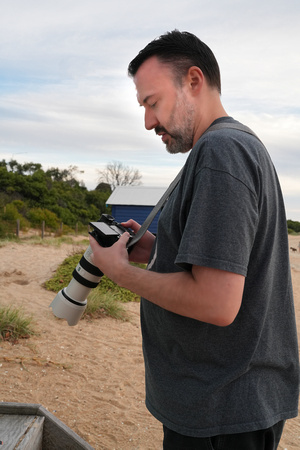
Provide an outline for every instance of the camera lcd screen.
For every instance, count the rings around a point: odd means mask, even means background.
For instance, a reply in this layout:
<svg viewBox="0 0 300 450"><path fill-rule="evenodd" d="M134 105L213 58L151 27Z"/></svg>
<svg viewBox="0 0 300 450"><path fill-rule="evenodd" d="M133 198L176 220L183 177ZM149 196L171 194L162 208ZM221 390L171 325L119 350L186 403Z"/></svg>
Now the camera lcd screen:
<svg viewBox="0 0 300 450"><path fill-rule="evenodd" d="M91 225L102 233L106 235L118 235L120 234L119 230L118 232L113 229L113 226L108 226L106 223L102 222L91 222Z"/></svg>

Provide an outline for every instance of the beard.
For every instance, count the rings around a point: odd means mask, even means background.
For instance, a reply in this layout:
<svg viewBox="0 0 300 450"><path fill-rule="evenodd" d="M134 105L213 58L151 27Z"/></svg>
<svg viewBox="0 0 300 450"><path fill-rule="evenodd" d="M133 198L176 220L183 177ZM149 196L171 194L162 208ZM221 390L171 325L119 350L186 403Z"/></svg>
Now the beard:
<svg viewBox="0 0 300 450"><path fill-rule="evenodd" d="M184 95L185 94L180 94L177 99L169 120L169 124L166 128L159 126L155 128L156 133L165 132L170 136L166 144L166 149L170 154L185 153L189 151L193 146L194 130L193 132L194 116L194 109L192 105L188 103Z"/></svg>

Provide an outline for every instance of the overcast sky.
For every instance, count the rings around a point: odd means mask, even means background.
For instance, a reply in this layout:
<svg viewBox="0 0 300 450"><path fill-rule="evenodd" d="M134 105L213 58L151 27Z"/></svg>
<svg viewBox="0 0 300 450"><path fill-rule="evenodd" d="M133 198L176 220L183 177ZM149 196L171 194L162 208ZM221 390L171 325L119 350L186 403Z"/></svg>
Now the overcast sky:
<svg viewBox="0 0 300 450"><path fill-rule="evenodd" d="M94 189L98 180L98 171L112 161L119 161L140 171L143 185L167 186L184 163L186 156L168 154L164 146L154 132L145 130L142 110L138 105L133 83L127 76L127 64L152 39L175 28L194 33L212 49L220 65L222 80L222 100L227 113L252 128L265 143L277 169L284 195L288 219L300 220L300 159L299 155L300 135L300 0L185 0L154 0L147 2L139 0L8 0L1 0L0 27L0 158L8 161L15 158L19 163L30 162L41 163L45 170L50 167L66 168L71 165L79 167L78 179L83 181L88 189Z"/></svg>

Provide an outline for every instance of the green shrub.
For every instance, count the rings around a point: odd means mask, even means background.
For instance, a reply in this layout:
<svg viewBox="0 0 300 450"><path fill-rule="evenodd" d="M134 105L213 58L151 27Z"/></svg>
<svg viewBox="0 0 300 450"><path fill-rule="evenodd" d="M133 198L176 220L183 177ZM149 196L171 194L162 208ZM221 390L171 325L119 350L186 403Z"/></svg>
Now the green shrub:
<svg viewBox="0 0 300 450"><path fill-rule="evenodd" d="M4 214L2 216L4 220L11 221L15 221L21 217L17 208L13 203L10 203L6 205Z"/></svg>
<svg viewBox="0 0 300 450"><path fill-rule="evenodd" d="M34 328L33 323L33 317L25 315L21 308L14 308L10 307L0 307L0 337L4 340L12 341L15 342L19 339L29 338L30 336L38 334L37 333Z"/></svg>
<svg viewBox="0 0 300 450"><path fill-rule="evenodd" d="M124 321L128 320L126 311L122 305L118 300L117 294L109 292L105 294L101 293L97 288L90 292L88 299L87 306L85 311L83 317L87 319L92 318L97 318L105 316L109 316L116 319Z"/></svg>
<svg viewBox="0 0 300 450"><path fill-rule="evenodd" d="M2 238L16 233L17 220L19 220L21 230L25 230L29 228L29 223L25 217L20 213L19 208L22 206L20 201L14 201L9 203L4 207L3 212L0 216L0 237Z"/></svg>
<svg viewBox="0 0 300 450"><path fill-rule="evenodd" d="M59 220L55 213L52 212L46 209L38 208L33 208L29 210L28 215L28 219L32 225L32 226L37 227L41 225L43 221L45 222L45 226L51 228L49 229L55 230L58 226Z"/></svg>
<svg viewBox="0 0 300 450"><path fill-rule="evenodd" d="M4 239L5 238L9 235L11 231L8 223L4 221L0 221L0 239Z"/></svg>
<svg viewBox="0 0 300 450"><path fill-rule="evenodd" d="M300 233L300 223L299 221L287 220L287 225L289 234L295 234Z"/></svg>
<svg viewBox="0 0 300 450"><path fill-rule="evenodd" d="M21 212L26 211L26 207L24 202L21 200L14 200L13 199L12 204L17 208L18 212Z"/></svg>

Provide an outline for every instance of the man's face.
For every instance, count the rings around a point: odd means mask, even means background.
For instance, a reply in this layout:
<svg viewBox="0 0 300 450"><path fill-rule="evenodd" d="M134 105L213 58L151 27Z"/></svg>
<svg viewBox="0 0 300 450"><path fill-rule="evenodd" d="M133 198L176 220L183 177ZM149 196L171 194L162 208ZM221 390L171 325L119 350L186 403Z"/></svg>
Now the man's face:
<svg viewBox="0 0 300 450"><path fill-rule="evenodd" d="M155 57L151 57L141 65L134 78L137 91L137 97L139 102L145 109L145 127L149 130L154 129L157 135L161 136L162 140L166 145L167 150L171 153L184 153L189 151L193 147L194 130L193 126L194 122L194 109L186 94L184 85L181 87L175 83L170 66L162 63Z"/></svg>

